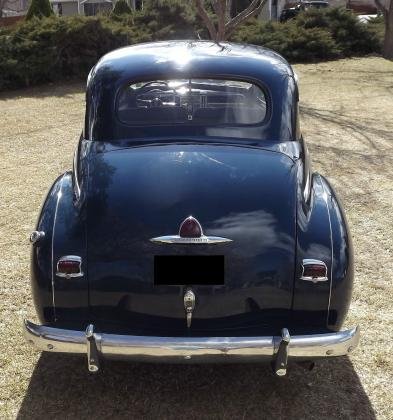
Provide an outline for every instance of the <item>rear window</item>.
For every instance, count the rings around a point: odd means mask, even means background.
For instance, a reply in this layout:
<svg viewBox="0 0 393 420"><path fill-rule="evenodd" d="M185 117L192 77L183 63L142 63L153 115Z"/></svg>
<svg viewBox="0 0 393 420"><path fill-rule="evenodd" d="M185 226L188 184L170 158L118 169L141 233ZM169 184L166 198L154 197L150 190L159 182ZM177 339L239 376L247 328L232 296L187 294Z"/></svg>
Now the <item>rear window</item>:
<svg viewBox="0 0 393 420"><path fill-rule="evenodd" d="M267 112L266 95L260 87L250 82L212 79L172 79L140 82L126 86L120 93L117 102L117 112L120 122L131 125L179 125L183 124L190 125L233 125L237 126L259 124L265 120Z"/></svg>

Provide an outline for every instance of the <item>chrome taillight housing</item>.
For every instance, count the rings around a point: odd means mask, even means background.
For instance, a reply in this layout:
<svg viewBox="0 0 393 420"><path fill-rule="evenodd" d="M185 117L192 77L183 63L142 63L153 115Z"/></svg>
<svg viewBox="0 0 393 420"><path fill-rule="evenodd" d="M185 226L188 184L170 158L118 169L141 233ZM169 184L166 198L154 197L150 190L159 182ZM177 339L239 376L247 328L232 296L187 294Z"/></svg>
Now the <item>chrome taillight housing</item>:
<svg viewBox="0 0 393 420"><path fill-rule="evenodd" d="M323 282L328 280L327 271L327 266L323 261L314 259L304 259L302 263L302 273L301 280L310 281L315 283L319 282Z"/></svg>
<svg viewBox="0 0 393 420"><path fill-rule="evenodd" d="M58 260L57 264L57 268L56 275L60 277L64 277L68 278L79 277L83 276L83 272L81 271L81 267L82 261L81 257L73 255L66 255L68 256L63 256Z"/></svg>

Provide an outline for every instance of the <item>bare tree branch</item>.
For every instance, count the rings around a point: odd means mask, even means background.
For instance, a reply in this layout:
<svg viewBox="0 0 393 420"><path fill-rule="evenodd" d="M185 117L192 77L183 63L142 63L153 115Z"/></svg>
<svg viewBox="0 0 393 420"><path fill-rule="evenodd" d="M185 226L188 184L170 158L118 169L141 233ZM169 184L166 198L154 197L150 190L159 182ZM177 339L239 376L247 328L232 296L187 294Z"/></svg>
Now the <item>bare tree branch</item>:
<svg viewBox="0 0 393 420"><path fill-rule="evenodd" d="M204 1L202 0L194 0L195 5L198 12L209 32L210 36L213 40L217 41L217 32L213 22L209 16L204 6Z"/></svg>
<svg viewBox="0 0 393 420"><path fill-rule="evenodd" d="M211 0L212 5L215 13L217 16L217 39L222 41L225 37L225 30L227 11L226 7L227 7L226 1L215 0Z"/></svg>
<svg viewBox="0 0 393 420"><path fill-rule="evenodd" d="M268 0L253 0L248 7L241 12L232 19L226 24L226 31L229 37L239 25L248 19L256 15L262 11L263 7Z"/></svg>
<svg viewBox="0 0 393 420"><path fill-rule="evenodd" d="M217 42L223 41L227 39L232 35L236 28L248 19L260 13L267 1L268 0L252 0L248 7L231 19L232 0L209 0L210 3L217 18L217 25L212 19L207 12L205 8L205 0L194 0L198 12L209 32L212 39Z"/></svg>

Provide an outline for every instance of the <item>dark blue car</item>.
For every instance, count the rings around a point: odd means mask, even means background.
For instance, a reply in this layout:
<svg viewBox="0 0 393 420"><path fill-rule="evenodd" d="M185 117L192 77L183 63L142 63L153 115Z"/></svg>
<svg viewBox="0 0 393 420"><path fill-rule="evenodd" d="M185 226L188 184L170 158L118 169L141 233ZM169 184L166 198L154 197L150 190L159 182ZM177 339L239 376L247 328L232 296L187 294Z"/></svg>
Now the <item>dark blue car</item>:
<svg viewBox="0 0 393 420"><path fill-rule="evenodd" d="M320 358L346 355L356 347L359 339L359 328L341 331L349 306L353 282L353 251L345 217L334 191L326 179L311 171L308 153L299 127L298 88L293 69L279 54L256 46L196 41L174 41L138 45L116 50L104 56L91 71L87 83L85 125L75 153L73 168L55 181L43 205L36 229L32 234L31 284L40 326L25 320L25 336L43 351L87 354L89 371L98 371L100 358L124 358L132 360L166 362L248 362L271 361L276 375L285 375L288 361L311 361Z"/></svg>

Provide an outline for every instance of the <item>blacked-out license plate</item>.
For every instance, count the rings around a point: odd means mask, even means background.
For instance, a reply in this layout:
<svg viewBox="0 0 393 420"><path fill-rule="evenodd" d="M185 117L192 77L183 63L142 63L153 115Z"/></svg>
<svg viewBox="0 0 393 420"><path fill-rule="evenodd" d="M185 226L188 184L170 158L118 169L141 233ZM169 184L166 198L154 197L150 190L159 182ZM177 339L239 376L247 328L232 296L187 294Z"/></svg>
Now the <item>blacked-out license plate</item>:
<svg viewBox="0 0 393 420"><path fill-rule="evenodd" d="M154 256L154 285L220 285L224 284L224 255L162 255Z"/></svg>

